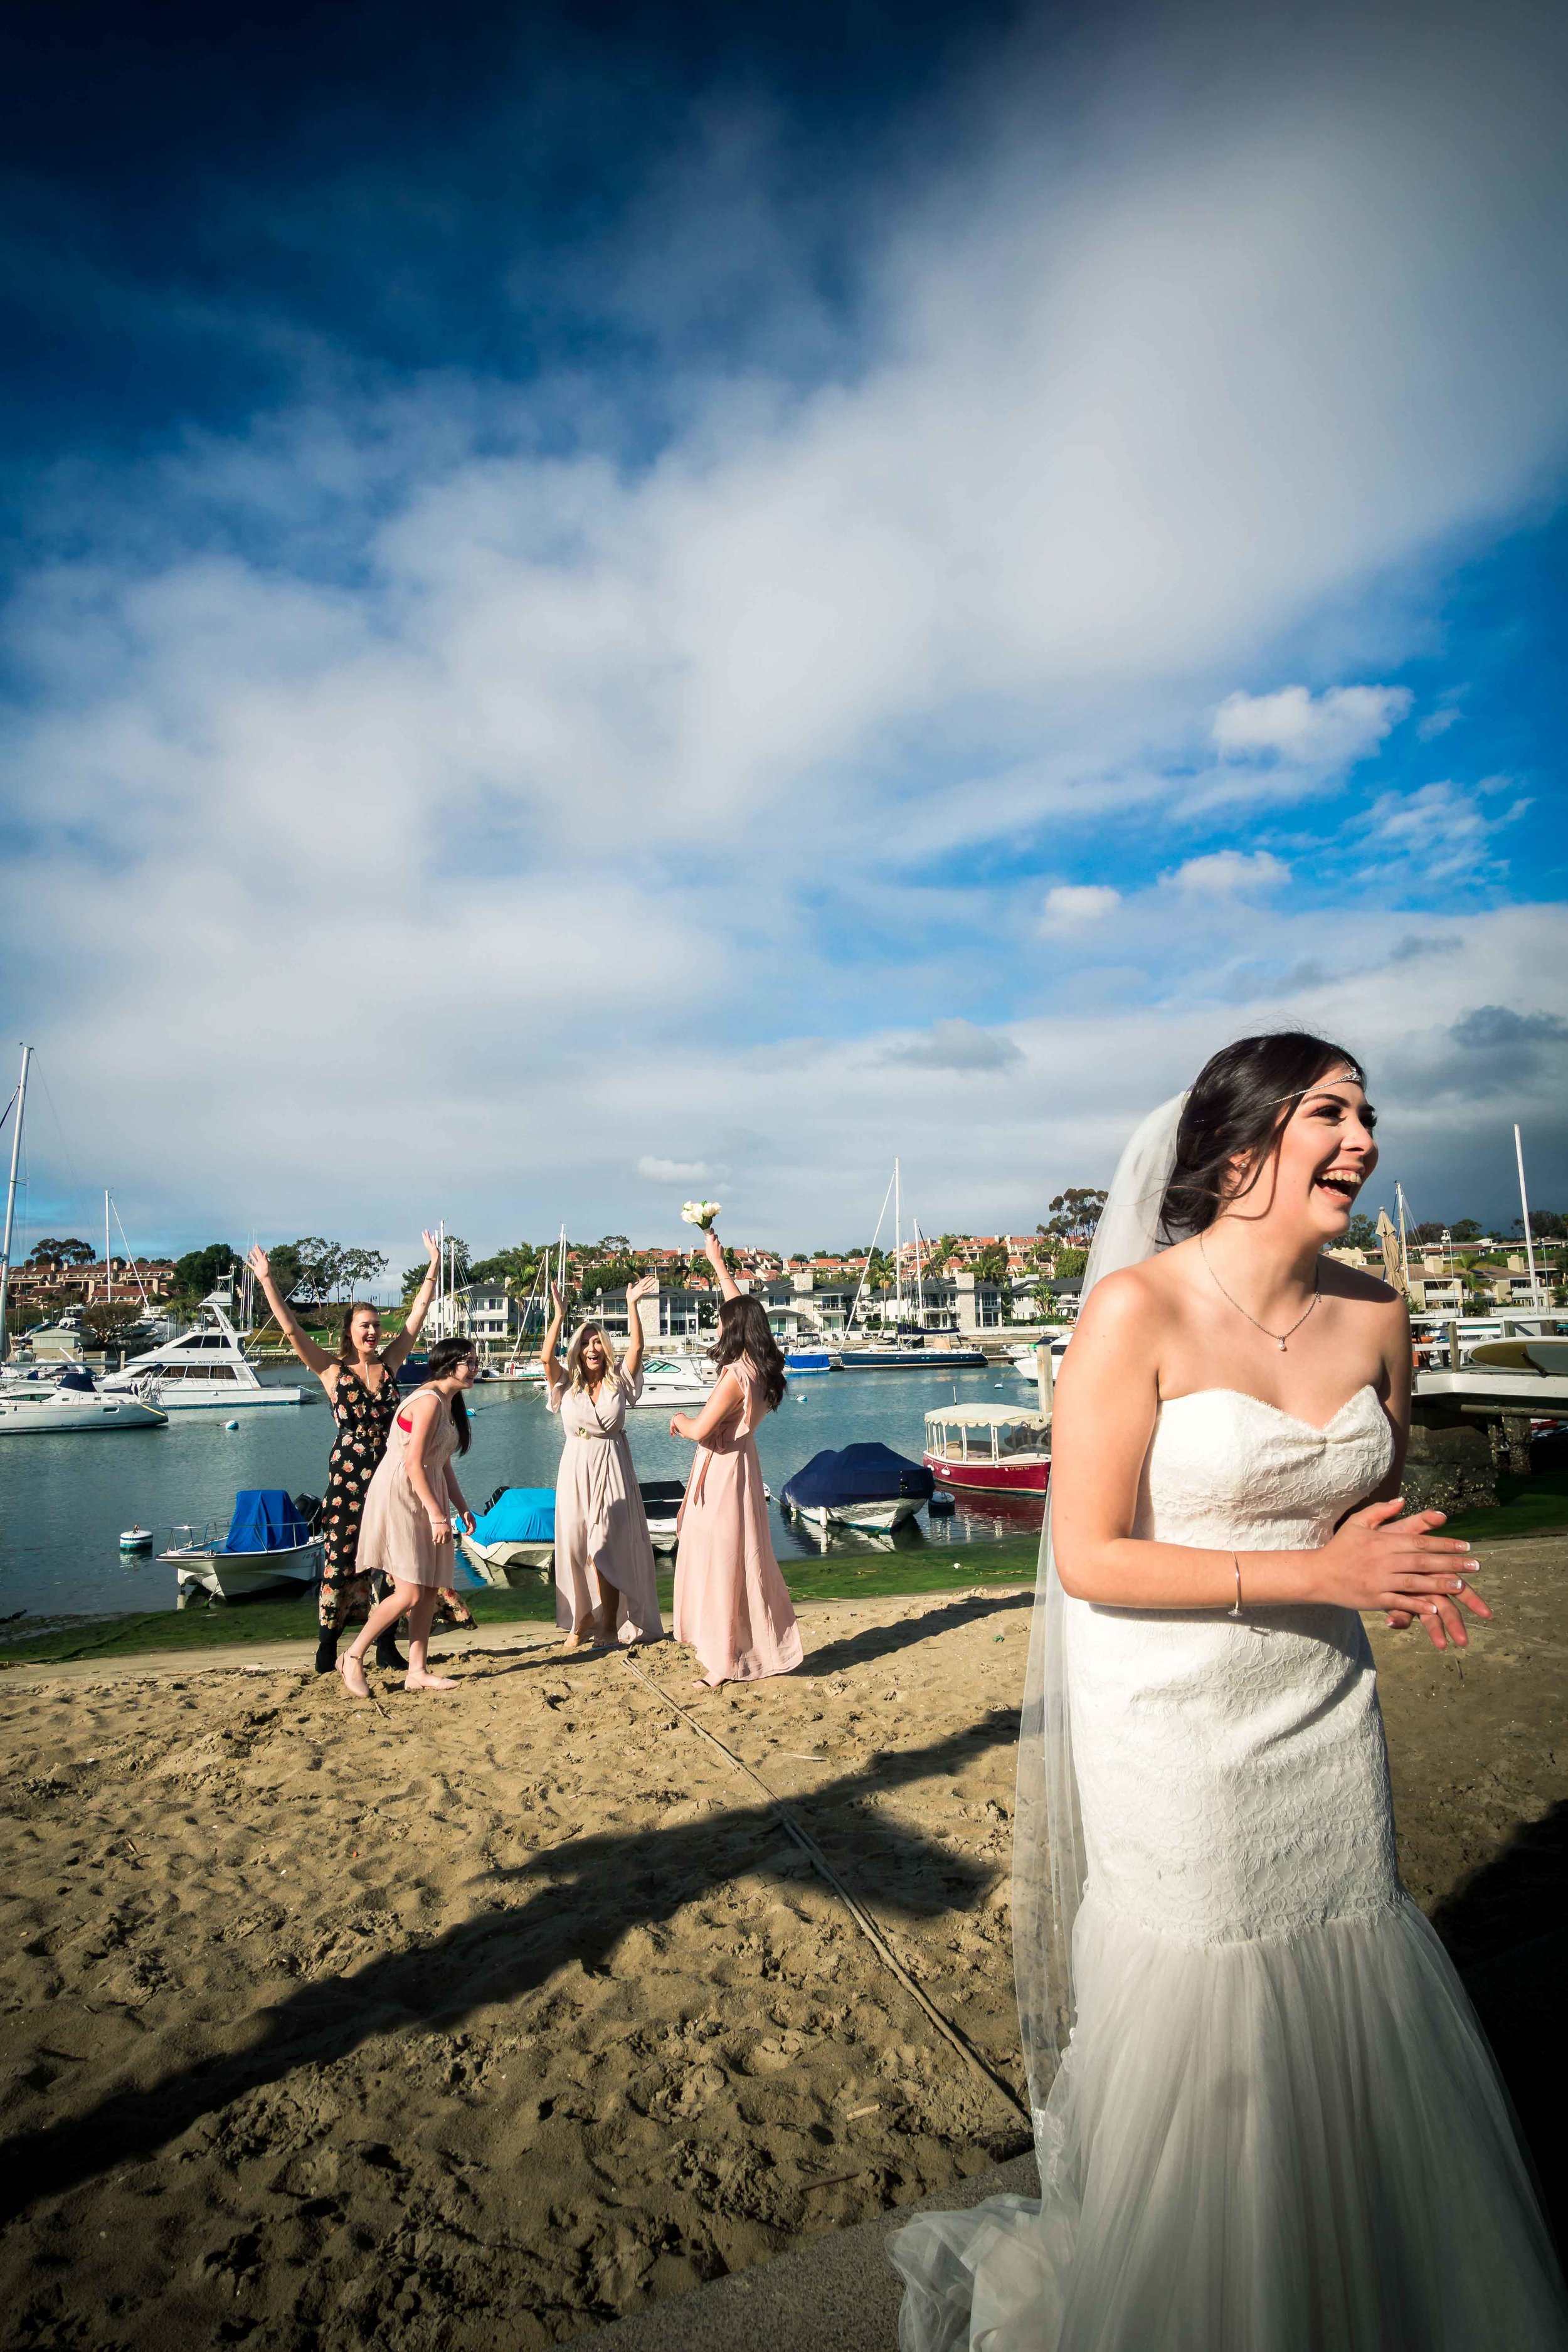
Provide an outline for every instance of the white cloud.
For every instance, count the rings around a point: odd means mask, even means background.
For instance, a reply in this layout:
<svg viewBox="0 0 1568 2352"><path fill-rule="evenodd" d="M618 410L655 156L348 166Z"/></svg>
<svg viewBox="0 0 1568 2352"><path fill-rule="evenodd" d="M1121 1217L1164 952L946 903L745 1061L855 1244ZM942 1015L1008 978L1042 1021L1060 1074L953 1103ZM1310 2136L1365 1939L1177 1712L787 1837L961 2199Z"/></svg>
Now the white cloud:
<svg viewBox="0 0 1568 2352"><path fill-rule="evenodd" d="M683 1161L645 1154L637 1160L637 1170L638 1176L649 1181L660 1183L675 1183L721 1180L729 1171L701 1160Z"/></svg>
<svg viewBox="0 0 1568 2352"><path fill-rule="evenodd" d="M1213 719L1212 740L1223 756L1247 759L1270 754L1293 764L1331 767L1349 765L1375 749L1409 709L1413 697L1405 688L1357 687L1332 688L1315 696L1305 686L1294 685L1259 697L1236 691L1220 703Z"/></svg>
<svg viewBox="0 0 1568 2352"><path fill-rule="evenodd" d="M1162 879L1165 884L1188 892L1215 895L1227 895L1276 888L1290 879L1291 868L1269 852L1260 850L1249 853L1228 849L1191 858Z"/></svg>
<svg viewBox="0 0 1568 2352"><path fill-rule="evenodd" d="M1119 812L1154 811L1230 679L1284 674L1280 645L1373 615L1383 643L1419 628L1433 557L1532 499L1562 459L1568 360L1557 24L1501 0L1488 13L1423 11L1418 43L1373 11L1348 76L1336 12L1255 12L1247 40L1197 9L1173 12L1215 68L1196 77L1131 36L1068 74L1012 51L959 129L922 142L908 184L879 187L859 242L866 298L848 354L814 383L744 354L668 383L667 431L554 381L539 396L484 389L482 435L455 377L377 403L348 390L98 490L91 556L65 552L22 583L6 623L8 675L23 680L5 767L17 823L0 878L0 949L19 1029L37 1038L83 1173L103 1161L139 1231L411 1234L443 1210L469 1236L625 1226L646 1183L706 1183L722 1148L749 1229L829 1201L859 1209L911 1118L912 1067L993 1069L1001 1084L966 1087L963 1128L923 1138L943 1217L1019 1215L1037 1186L1047 1124L1067 1180L1215 1034L1217 961L1182 898L1231 897L1230 931L1287 869L1265 850L1191 856L1126 949L1128 1014L1044 1010L1016 939L951 853L941 918L924 921L901 860L1093 820L1099 871ZM1352 758L1395 721L1398 688L1299 687L1226 700L1226 773ZM1402 873L1439 834L1452 856L1477 838L1464 799L1373 806L1372 847ZM1499 925L1492 970L1450 1013L1518 998L1506 943L1539 953L1540 932ZM1110 884L1053 891L1045 916L1097 945L1083 896ZM1291 968L1331 953L1321 914Z"/></svg>
<svg viewBox="0 0 1568 2352"><path fill-rule="evenodd" d="M1411 867L1431 883L1479 875L1494 861L1494 837L1525 813L1529 800L1518 799L1494 816L1484 808L1479 796L1448 781L1436 782L1405 794L1387 793L1377 797L1369 813L1365 839L1373 852Z"/></svg>
<svg viewBox="0 0 1568 2352"><path fill-rule="evenodd" d="M1121 893L1114 887L1097 885L1061 885L1051 887L1045 898L1042 913L1044 925L1049 929L1074 928L1100 921L1121 904Z"/></svg>

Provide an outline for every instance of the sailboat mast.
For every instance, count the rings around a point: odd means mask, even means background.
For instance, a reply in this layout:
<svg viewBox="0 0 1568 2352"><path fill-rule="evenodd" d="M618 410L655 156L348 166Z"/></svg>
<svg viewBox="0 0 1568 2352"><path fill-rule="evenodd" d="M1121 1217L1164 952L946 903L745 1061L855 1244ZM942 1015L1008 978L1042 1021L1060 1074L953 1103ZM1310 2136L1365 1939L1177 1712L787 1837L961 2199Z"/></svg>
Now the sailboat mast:
<svg viewBox="0 0 1568 2352"><path fill-rule="evenodd" d="M1407 1296L1409 1286L1408 1248L1406 1236L1405 1217L1405 1202L1401 1183L1396 1181L1395 1191L1399 1222L1401 1270Z"/></svg>
<svg viewBox="0 0 1568 2352"><path fill-rule="evenodd" d="M106 1303L112 1303L112 1276L110 1242L110 1215L109 1189L105 1188L104 1198L106 1289Z"/></svg>
<svg viewBox="0 0 1568 2352"><path fill-rule="evenodd" d="M895 1286L896 1325L902 1325L903 1298L901 1282L901 1186L900 1160L896 1155L894 1170L895 1204Z"/></svg>
<svg viewBox="0 0 1568 2352"><path fill-rule="evenodd" d="M32 1048L24 1044L16 1099L3 1238L0 1244L0 1364L6 1356L6 1309L21 1143L26 1084Z"/></svg>
<svg viewBox="0 0 1568 2352"><path fill-rule="evenodd" d="M1514 1130L1523 1228L1532 1307L1542 1304L1537 1279L1537 1274L1531 1227L1520 1126L1515 1122Z"/></svg>

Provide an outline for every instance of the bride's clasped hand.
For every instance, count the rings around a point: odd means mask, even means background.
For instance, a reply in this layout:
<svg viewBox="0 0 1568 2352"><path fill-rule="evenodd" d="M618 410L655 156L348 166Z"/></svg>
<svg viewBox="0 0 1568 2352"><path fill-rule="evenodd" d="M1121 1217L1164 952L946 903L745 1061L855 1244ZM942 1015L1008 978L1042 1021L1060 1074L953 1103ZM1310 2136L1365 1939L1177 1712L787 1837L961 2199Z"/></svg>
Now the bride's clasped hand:
<svg viewBox="0 0 1568 2352"><path fill-rule="evenodd" d="M1459 1607L1484 1620L1490 1619L1491 1610L1465 1580L1480 1569L1466 1544L1436 1534L1446 1516L1435 1510L1405 1515L1403 1502L1396 1497L1376 1502L1351 1514L1320 1551L1302 1598L1363 1612L1384 1611L1392 1625L1407 1625L1418 1617L1436 1648L1468 1642Z"/></svg>

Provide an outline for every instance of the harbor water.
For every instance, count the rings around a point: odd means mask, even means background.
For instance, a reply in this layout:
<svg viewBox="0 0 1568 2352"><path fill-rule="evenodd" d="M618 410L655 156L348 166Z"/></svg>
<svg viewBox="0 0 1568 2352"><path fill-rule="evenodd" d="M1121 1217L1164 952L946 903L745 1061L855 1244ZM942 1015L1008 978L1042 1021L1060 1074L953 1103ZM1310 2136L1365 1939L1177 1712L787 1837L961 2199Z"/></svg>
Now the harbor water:
<svg viewBox="0 0 1568 2352"><path fill-rule="evenodd" d="M237 1490L261 1486L322 1494L333 1423L321 1386L302 1371L268 1368L268 1384L304 1384L309 1401L301 1407L174 1412L164 1429L14 1437L0 1446L0 1618L110 1614L173 1606L175 1570L144 1556L121 1556L118 1537L134 1523L154 1529L161 1548L174 1523L227 1522ZM917 1460L922 1452L924 1412L953 1399L1034 1406L1029 1383L993 1368L969 1372L876 1371L796 1376L780 1409L757 1433L764 1476L775 1497L772 1511L773 1544L787 1578L792 1558L867 1553L879 1539L837 1533L825 1539L783 1517L775 1500L784 1482L816 1451L876 1439ZM456 1468L470 1506L480 1510L500 1485L553 1486L561 1443L560 1426L538 1391L482 1386L472 1392L473 1447ZM954 1516L928 1522L926 1513L891 1539L898 1547L986 1545L1038 1530L1040 1499L959 1498ZM629 1416L630 1444L639 1478L685 1478L693 1449L668 1433L668 1412L638 1409ZM459 1566L459 1583L474 1581Z"/></svg>

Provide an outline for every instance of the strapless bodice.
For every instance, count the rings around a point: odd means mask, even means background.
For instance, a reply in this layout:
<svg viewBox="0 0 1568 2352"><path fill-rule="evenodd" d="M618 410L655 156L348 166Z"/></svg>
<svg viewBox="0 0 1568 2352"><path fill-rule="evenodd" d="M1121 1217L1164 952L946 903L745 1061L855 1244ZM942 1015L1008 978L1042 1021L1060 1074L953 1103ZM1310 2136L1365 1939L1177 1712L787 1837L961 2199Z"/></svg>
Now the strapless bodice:
<svg viewBox="0 0 1568 2352"><path fill-rule="evenodd" d="M1091 1894L1168 1932L1207 1942L1281 1930L1390 1899L1395 1889L1384 1742L1370 1649L1356 1612L1326 1604L1228 1613L1120 1610L1068 1600L1066 1622L1074 1747ZM1146 1461L1133 1532L1143 1539L1243 1551L1316 1549L1383 1480L1393 1454L1393 1431L1373 1389L1365 1386L1319 1429L1240 1391L1207 1389L1163 1404Z"/></svg>
<svg viewBox="0 0 1568 2352"><path fill-rule="evenodd" d="M1342 1516L1377 1487L1394 1454L1392 1429L1374 1389L1367 1383L1319 1428L1244 1391L1220 1388L1192 1392L1162 1404L1145 1466L1135 1532L1164 1542L1257 1550L1316 1548L1326 1540Z"/></svg>

